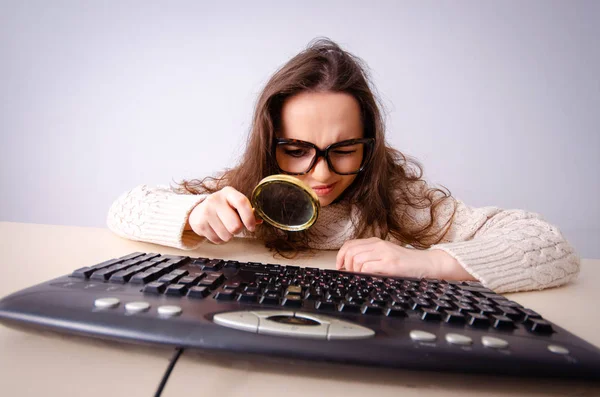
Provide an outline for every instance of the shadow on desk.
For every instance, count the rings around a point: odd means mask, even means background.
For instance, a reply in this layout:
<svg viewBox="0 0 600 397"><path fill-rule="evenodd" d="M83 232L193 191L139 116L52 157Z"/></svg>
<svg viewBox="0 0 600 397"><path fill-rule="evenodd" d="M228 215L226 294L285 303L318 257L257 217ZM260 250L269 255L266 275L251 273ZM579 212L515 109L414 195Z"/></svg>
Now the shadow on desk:
<svg viewBox="0 0 600 397"><path fill-rule="evenodd" d="M240 396L290 396L369 397L374 394L378 397L445 396L600 396L600 384L588 381L532 378L402 370L398 369L367 367L245 355L241 356L207 351L186 350L177 363L163 392L163 396L199 395ZM173 352L172 348L122 343L62 334L50 331L21 330L21 338L27 339L29 343L20 343L20 352L31 359L37 344L46 348L44 353L50 353L48 346L54 347L50 355L38 356L36 366L61 366L65 372L63 376L65 381L87 383L91 380L86 374L111 379L109 383L101 382L95 384L94 393L85 395L151 395L159 383ZM29 391L52 390L58 385L41 383L27 386ZM10 346L4 346L14 358L17 352L10 353ZM79 379L71 379L71 374L78 374ZM119 392L137 390L134 394Z"/></svg>
<svg viewBox="0 0 600 397"><path fill-rule="evenodd" d="M198 385L203 384L212 376L228 379L234 383L229 391L227 383L221 386L222 395L244 395L243 391L260 391L260 395L296 395L359 396L368 397L370 393L378 396L443 396L490 395L515 396L532 395L555 396L600 396L600 384L589 381L530 378L438 372L412 371L408 370L357 366L259 357L237 357L227 354L220 354L210 352L186 351L177 366L177 374L173 379L173 387L179 392L184 392L177 387L183 384L176 379L189 379L194 376Z"/></svg>

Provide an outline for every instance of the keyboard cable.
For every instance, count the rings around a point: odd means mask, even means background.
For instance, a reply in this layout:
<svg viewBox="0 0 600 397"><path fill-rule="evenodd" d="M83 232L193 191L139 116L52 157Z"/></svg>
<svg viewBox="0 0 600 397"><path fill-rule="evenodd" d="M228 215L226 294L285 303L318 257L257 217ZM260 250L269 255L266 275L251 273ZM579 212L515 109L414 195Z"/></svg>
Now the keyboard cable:
<svg viewBox="0 0 600 397"><path fill-rule="evenodd" d="M176 348L176 349L171 359L168 367L165 372L158 388L154 396L156 397L160 397L168 379L176 363L183 352L185 350L182 348Z"/></svg>

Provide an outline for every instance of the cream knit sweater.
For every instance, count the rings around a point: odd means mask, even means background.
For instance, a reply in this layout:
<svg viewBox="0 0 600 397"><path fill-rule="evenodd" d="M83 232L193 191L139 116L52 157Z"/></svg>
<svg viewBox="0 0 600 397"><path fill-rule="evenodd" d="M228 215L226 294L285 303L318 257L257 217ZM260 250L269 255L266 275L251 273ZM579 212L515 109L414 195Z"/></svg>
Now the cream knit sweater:
<svg viewBox="0 0 600 397"><path fill-rule="evenodd" d="M504 210L494 207L472 208L457 200L457 210L453 224L441 243L429 248L443 250L454 257L467 271L487 287L499 293L506 292L540 289L562 285L576 278L579 272L580 259L572 247L562 236L558 229L544 221L540 215L519 210ZM193 208L204 199L204 195L179 194L166 187L150 187L143 184L124 194L113 203L108 213L107 226L117 234L126 238L189 250L197 248L204 239L191 231L184 231L189 215ZM324 242L312 244L314 249L339 249L346 240L354 238L353 218L357 211L346 204L333 204L322 208L319 218L311 230L328 237ZM416 227L429 221L429 210L411 210L404 215ZM451 212L451 206L442 209Z"/></svg>

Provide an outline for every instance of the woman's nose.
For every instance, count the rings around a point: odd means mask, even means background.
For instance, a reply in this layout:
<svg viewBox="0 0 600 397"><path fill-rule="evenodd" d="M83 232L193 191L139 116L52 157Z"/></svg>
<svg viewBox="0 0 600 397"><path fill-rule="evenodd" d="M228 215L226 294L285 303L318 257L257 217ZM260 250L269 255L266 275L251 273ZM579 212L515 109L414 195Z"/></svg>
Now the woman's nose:
<svg viewBox="0 0 600 397"><path fill-rule="evenodd" d="M327 162L325 158L324 157L320 157L317 161L313 169L312 174L313 178L317 180L325 182L329 179L331 173Z"/></svg>

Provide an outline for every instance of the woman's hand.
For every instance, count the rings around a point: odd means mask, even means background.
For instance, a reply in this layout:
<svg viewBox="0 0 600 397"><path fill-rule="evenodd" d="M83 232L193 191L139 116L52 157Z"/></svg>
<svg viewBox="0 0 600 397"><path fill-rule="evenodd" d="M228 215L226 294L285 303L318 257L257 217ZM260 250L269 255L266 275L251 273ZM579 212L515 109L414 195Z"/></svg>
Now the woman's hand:
<svg viewBox="0 0 600 397"><path fill-rule="evenodd" d="M195 207L190 214L188 221L189 229L193 230L196 234L203 236L213 243L218 244L230 241L234 235L242 231L244 227L248 230L254 232L257 222L251 204L247 197L232 187L225 187L219 191L209 195L207 198Z"/></svg>
<svg viewBox="0 0 600 397"><path fill-rule="evenodd" d="M366 239L359 239L346 241L339 251L336 260L336 268L354 272L373 273L398 277L435 278L450 280L475 280L458 262L457 260L443 250L419 250L406 248L374 237Z"/></svg>

